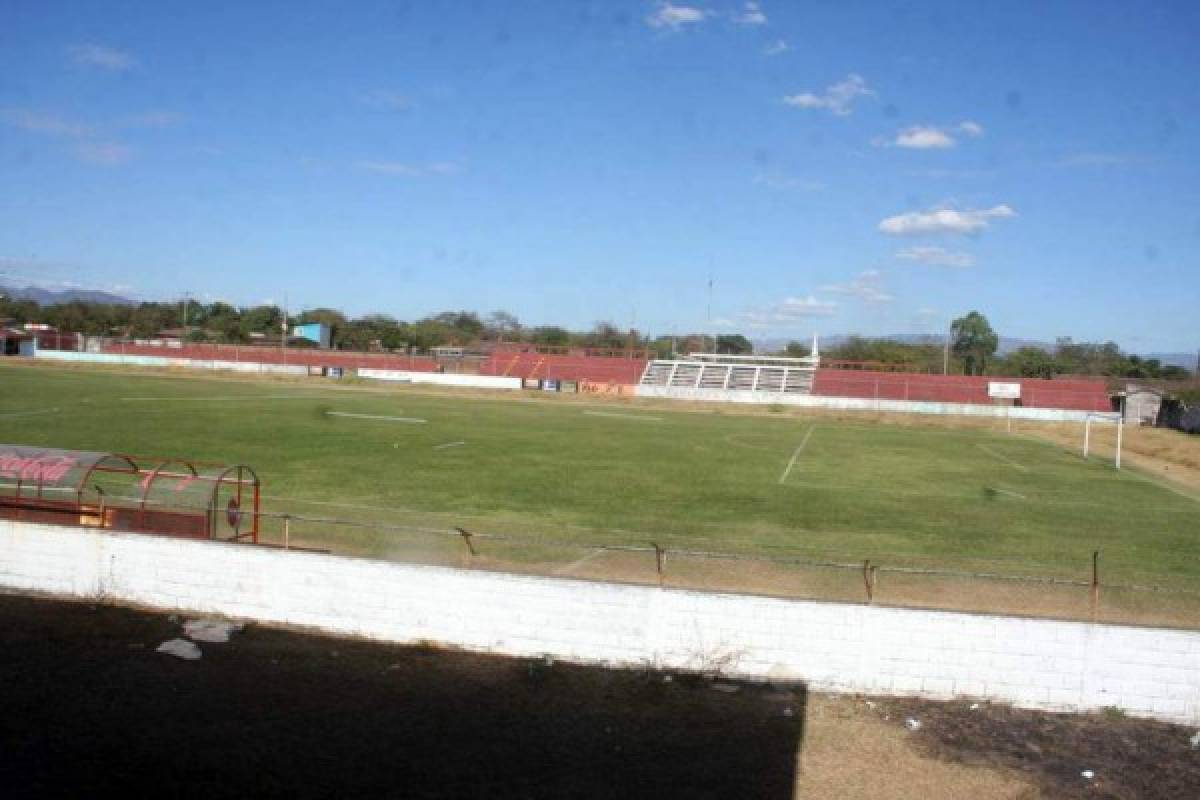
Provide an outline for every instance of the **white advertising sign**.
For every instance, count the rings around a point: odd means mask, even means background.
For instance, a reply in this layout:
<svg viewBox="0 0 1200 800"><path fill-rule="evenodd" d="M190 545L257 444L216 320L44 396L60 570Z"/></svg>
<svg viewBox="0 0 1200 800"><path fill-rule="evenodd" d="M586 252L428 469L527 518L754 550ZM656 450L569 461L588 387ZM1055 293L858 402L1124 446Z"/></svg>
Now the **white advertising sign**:
<svg viewBox="0 0 1200 800"><path fill-rule="evenodd" d="M1021 387L1020 383L993 382L989 382L988 387L988 391L989 397L999 399L1019 399L1021 396Z"/></svg>

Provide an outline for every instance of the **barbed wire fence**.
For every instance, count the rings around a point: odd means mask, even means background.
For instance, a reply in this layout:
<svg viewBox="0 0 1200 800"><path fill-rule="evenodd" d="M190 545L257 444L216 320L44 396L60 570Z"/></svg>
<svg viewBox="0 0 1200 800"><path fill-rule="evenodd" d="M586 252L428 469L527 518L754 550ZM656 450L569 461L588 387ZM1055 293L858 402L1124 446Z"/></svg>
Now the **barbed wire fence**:
<svg viewBox="0 0 1200 800"><path fill-rule="evenodd" d="M1074 567L1076 577L942 566L919 566L886 556L855 560L788 554L767 554L698 549L663 540L611 542L523 536L458 525L412 525L283 512L259 512L262 518L274 521L263 528L275 535L269 546L368 556L403 562L710 591L756 594L788 598L1071 619L1087 621L1200 628L1200 590L1107 577L1103 550L1082 551Z"/></svg>
<svg viewBox="0 0 1200 800"><path fill-rule="evenodd" d="M1028 561L1014 561L1012 570L917 564L895 553L854 560L772 551L739 552L686 546L668 536L635 541L627 530L619 541L553 536L532 536L482 529L476 524L447 522L444 514L425 524L390 522L271 510L237 511L246 521L258 516L261 547L379 559L403 563L510 572L552 577L628 583L702 591L753 594L796 599L1200 629L1200 590L1189 587L1109 578L1103 550L1082 551L1069 565L1055 564L1058 574L1032 574L1016 571ZM112 501L143 501L139 498L111 497ZM1110 570L1120 577L1124 569Z"/></svg>

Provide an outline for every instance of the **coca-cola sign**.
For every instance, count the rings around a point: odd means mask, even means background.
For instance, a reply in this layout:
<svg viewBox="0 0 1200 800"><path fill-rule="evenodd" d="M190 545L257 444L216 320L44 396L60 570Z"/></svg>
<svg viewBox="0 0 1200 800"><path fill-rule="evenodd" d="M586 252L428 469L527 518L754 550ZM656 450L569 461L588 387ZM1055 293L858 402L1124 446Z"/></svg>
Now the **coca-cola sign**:
<svg viewBox="0 0 1200 800"><path fill-rule="evenodd" d="M79 465L79 455L65 453L52 453L29 455L13 450L0 450L0 478L16 480L26 483L54 484L59 482L71 470Z"/></svg>

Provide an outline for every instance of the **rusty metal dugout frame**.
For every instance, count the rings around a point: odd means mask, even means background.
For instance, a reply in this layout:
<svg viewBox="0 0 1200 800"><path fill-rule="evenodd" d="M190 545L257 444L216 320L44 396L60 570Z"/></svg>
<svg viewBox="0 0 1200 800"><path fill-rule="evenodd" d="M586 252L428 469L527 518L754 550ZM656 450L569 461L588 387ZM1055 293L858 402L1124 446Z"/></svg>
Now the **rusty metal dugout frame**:
<svg viewBox="0 0 1200 800"><path fill-rule="evenodd" d="M187 538L259 542L260 479L251 467L173 458L154 458L93 451L78 451L0 444L0 518L16 519L166 535Z"/></svg>

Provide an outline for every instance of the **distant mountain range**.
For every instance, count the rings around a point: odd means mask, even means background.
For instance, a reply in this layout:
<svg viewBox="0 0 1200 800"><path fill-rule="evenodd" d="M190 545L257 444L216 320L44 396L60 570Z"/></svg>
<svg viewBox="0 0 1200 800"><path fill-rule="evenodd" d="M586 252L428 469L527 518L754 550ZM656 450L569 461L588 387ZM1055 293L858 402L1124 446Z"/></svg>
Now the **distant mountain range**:
<svg viewBox="0 0 1200 800"><path fill-rule="evenodd" d="M86 302L102 304L127 305L135 305L137 301L115 294L98 290L76 289L71 288L57 291L37 287L29 286L23 288L0 286L0 294L7 294L14 298L32 300L40 305L45 306L71 302Z"/></svg>
<svg viewBox="0 0 1200 800"><path fill-rule="evenodd" d="M998 354L1004 355L1023 347L1036 347L1052 352L1056 344L1051 342L1003 336L999 338ZM1145 358L1155 358L1165 365L1175 365L1194 371L1197 366L1197 353L1138 353ZM936 334L891 334L863 338L880 338L907 344L924 344L940 346L944 344L944 335ZM812 340L806 337L796 337L792 339L768 339L754 340L755 350L768 351L782 350L790 340L802 341L807 344ZM839 346L849 339L852 335L844 334L820 336L819 344L822 348Z"/></svg>

